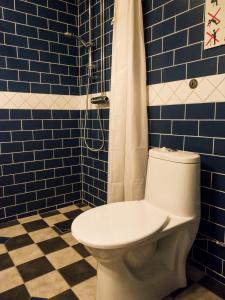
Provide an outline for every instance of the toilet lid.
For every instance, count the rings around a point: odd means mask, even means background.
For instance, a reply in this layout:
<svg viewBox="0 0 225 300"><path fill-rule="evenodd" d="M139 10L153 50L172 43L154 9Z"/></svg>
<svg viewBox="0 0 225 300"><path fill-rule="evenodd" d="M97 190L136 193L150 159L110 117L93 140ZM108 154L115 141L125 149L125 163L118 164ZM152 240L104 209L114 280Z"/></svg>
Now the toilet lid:
<svg viewBox="0 0 225 300"><path fill-rule="evenodd" d="M77 240L87 246L95 248L106 249L120 248L146 238L161 229L167 220L167 215L162 211L145 201L131 201L129 202L119 202L98 207L87 211L80 215L73 221L72 228L72 234Z"/></svg>

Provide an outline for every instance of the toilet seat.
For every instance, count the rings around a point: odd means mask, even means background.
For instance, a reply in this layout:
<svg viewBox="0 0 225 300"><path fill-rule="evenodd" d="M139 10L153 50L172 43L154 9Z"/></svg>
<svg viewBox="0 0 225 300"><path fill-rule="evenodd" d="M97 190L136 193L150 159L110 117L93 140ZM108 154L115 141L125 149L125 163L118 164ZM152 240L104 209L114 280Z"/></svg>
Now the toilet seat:
<svg viewBox="0 0 225 300"><path fill-rule="evenodd" d="M168 216L163 212L146 201L141 201L119 202L106 205L87 211L83 214L79 215L73 222L72 227L72 233L75 238L82 243L87 246L100 249L110 249L121 248L144 239L163 228L163 225L166 223Z"/></svg>

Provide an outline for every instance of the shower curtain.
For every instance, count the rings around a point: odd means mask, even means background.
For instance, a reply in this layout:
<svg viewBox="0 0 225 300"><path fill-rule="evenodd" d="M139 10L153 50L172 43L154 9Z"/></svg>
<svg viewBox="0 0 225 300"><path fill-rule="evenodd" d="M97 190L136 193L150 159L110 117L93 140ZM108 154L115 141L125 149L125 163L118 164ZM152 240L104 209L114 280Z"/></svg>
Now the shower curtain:
<svg viewBox="0 0 225 300"><path fill-rule="evenodd" d="M114 17L112 67L111 90L110 118L109 133L109 161L108 184L108 203L143 199L144 195L148 150L147 106L146 77L146 70L144 40L143 29L142 0L114 0Z"/></svg>

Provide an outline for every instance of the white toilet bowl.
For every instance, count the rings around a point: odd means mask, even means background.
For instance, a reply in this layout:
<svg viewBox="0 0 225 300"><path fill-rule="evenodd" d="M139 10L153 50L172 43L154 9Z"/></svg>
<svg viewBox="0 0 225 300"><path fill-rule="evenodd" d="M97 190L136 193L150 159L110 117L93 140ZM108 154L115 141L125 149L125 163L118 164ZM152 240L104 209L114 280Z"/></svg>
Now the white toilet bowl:
<svg viewBox="0 0 225 300"><path fill-rule="evenodd" d="M178 288L186 286L186 259L195 237L199 222L199 157L195 154L184 152L171 152L164 149L150 150L150 155L146 185L145 199L140 201L119 202L92 209L82 214L75 219L72 225L72 233L77 240L84 244L89 251L98 261L98 267L97 300L159 300ZM160 173L161 185L157 182ZM179 186L175 186L176 181Z"/></svg>

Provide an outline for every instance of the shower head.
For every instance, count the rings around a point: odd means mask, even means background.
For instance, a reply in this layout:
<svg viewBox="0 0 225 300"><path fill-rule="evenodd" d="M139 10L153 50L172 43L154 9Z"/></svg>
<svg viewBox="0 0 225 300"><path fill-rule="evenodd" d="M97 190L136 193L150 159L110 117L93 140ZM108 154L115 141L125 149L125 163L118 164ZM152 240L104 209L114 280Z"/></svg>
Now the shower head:
<svg viewBox="0 0 225 300"><path fill-rule="evenodd" d="M82 45L83 46L86 48L92 47L93 45L93 43L87 42L81 38L81 37L70 32L64 32L63 35L68 37L75 38L79 41Z"/></svg>

